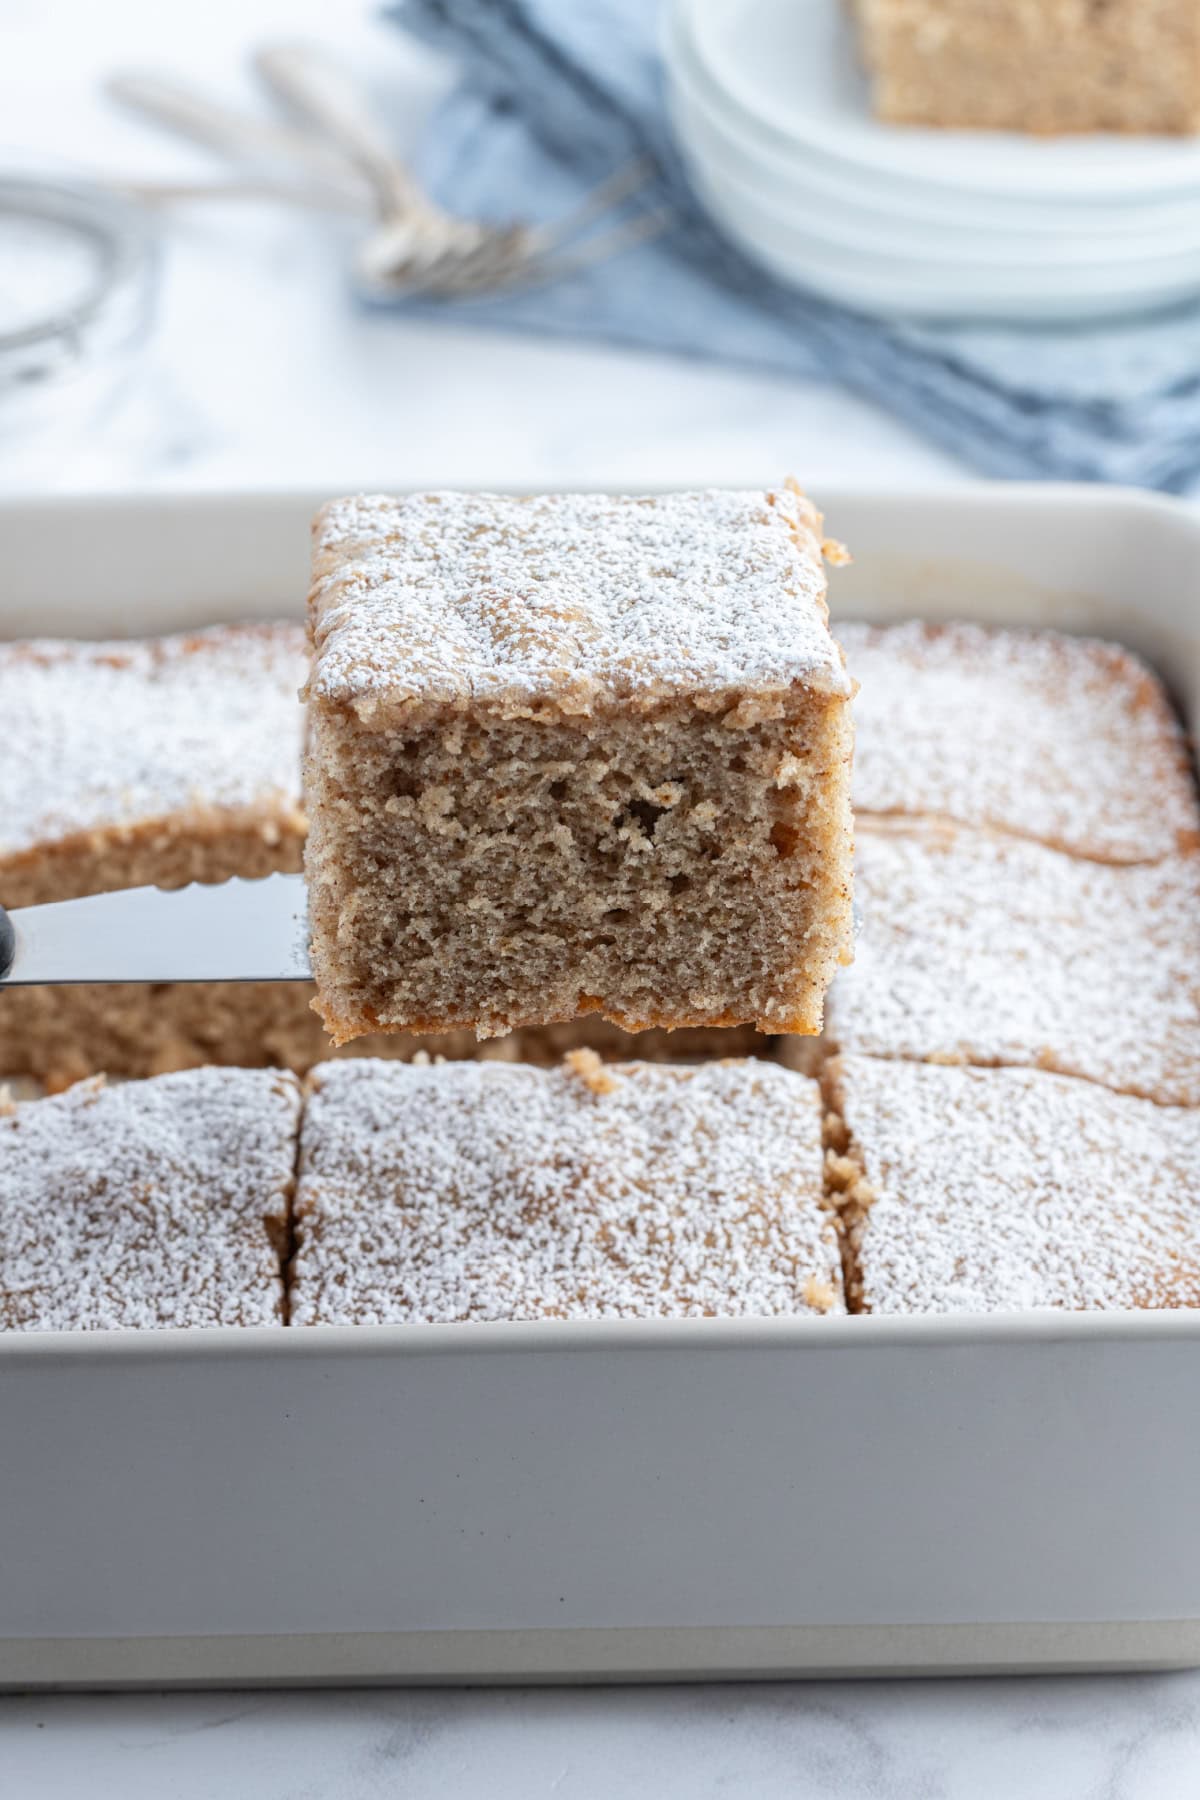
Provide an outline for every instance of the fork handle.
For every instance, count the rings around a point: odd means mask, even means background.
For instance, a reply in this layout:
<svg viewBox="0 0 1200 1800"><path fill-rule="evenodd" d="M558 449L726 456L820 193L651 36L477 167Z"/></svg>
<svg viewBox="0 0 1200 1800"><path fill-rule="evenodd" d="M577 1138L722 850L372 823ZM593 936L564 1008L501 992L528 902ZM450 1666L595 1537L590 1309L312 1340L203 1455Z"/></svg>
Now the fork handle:
<svg viewBox="0 0 1200 1800"><path fill-rule="evenodd" d="M263 80L344 155L371 184L383 214L393 217L425 212L427 203L416 184L397 160L386 138L371 122L368 103L353 79L335 62L322 53L301 43L280 43L262 47L255 55L255 67Z"/></svg>
<svg viewBox="0 0 1200 1800"><path fill-rule="evenodd" d="M345 159L298 130L231 108L170 77L130 70L117 72L106 82L106 90L114 99L154 122L202 144L234 163L255 166L284 163L304 172L310 179L348 193L355 174L346 168Z"/></svg>

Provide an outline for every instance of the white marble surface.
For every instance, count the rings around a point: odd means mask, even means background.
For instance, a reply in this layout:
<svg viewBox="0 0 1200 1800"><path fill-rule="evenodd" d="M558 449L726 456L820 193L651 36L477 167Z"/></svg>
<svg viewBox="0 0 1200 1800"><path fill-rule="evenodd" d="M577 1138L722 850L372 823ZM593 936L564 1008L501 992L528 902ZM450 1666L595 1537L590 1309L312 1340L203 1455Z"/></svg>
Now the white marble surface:
<svg viewBox="0 0 1200 1800"><path fill-rule="evenodd" d="M419 324L354 312L346 296L343 230L323 218L224 205L178 212L168 226L160 321L135 390L104 427L70 443L5 443L0 417L0 492L17 488L208 487L510 481L716 482L776 478L784 469L833 479L931 481L958 474L952 463L874 407L838 392L602 348L545 345L482 334L463 323ZM260 100L244 66L247 45L271 35L307 35L339 46L368 78L402 134L418 122L442 78L438 66L352 4L331 27L323 0L210 0L201 8L162 7L147 0L108 0L93 12L70 0L7 0L0 25L19 53L0 57L0 142L128 177L213 173L210 158L120 112L98 90L101 75L120 67L169 67L238 100Z"/></svg>
<svg viewBox="0 0 1200 1800"><path fill-rule="evenodd" d="M749 1686L576 1691L372 1692L14 1699L0 1703L0 1791L25 1800L143 1800L385 1800L446 1800L472 1794L499 1800L622 1800L628 1795L680 1800L726 1795L741 1800L1193 1800L1200 1789L1200 1676Z"/></svg>
<svg viewBox="0 0 1200 1800"><path fill-rule="evenodd" d="M375 1795L611 1798L618 1796L870 1797L894 1800L1193 1800L1200 1791L1200 1674L1108 1678L630 1690L43 1697L0 1699L0 1793L4 1796L286 1800L371 1800ZM386 482L753 481L794 469L816 489L835 479L912 485L961 478L961 471L874 408L835 392L608 351L491 339L460 325L418 326L355 315L345 303L338 234L312 221L222 209L198 211L169 229L160 322L139 380L121 407L82 438L0 446L0 497L34 489L373 485ZM98 76L119 64L165 64L248 97L242 62L248 42L271 33L306 33L343 45L410 130L441 79L438 69L352 8L339 15L320 0L215 0L181 9L141 0L10 0L0 11L0 131L10 147L136 175L201 170L206 162L116 114L98 95Z"/></svg>

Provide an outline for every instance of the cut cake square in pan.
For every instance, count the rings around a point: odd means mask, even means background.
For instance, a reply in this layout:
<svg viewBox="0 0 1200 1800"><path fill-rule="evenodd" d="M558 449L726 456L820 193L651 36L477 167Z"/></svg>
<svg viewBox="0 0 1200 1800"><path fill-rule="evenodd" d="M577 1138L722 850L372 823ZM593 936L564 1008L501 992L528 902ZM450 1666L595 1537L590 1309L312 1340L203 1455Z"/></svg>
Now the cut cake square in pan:
<svg viewBox="0 0 1200 1800"><path fill-rule="evenodd" d="M828 999L826 1039L841 1050L886 1057L1048 1068L1169 1104L1200 1105L1200 857L1194 853L1151 865L1115 866L1072 858L1028 840L914 822L900 830L865 821L857 831L856 886L861 923L854 964L840 973Z"/></svg>
<svg viewBox="0 0 1200 1800"><path fill-rule="evenodd" d="M206 1068L107 1087L99 1077L53 1097L5 1105L0 1112L0 1328L21 1330L281 1324L284 1310L283 1274L301 1097L296 1077L277 1071Z"/></svg>
<svg viewBox="0 0 1200 1800"><path fill-rule="evenodd" d="M291 1282L291 1316L294 1324L781 1315L843 1311L838 1232L823 1199L821 1104L816 1083L764 1062L725 1061L692 1067L600 1063L594 1053L577 1052L555 1071L508 1063L400 1064L358 1060L325 1064L313 1072L303 1129Z"/></svg>
<svg viewBox="0 0 1200 1800"><path fill-rule="evenodd" d="M1200 844L1200 817L1184 737L1160 682L1137 657L1118 645L1051 632L994 629L966 623L877 626L838 622L839 636L857 681L854 798L857 814L937 817L1034 838L1076 855L1112 862L1153 861Z"/></svg>
<svg viewBox="0 0 1200 1800"><path fill-rule="evenodd" d="M95 643L43 640L0 644L0 724L6 752L0 759L0 901L10 908L142 885L174 886L300 868L304 825L297 788L303 715L297 696L305 671L303 632L293 624L225 625L167 638Z"/></svg>
<svg viewBox="0 0 1200 1800"><path fill-rule="evenodd" d="M843 1189L844 1216L857 1265L855 1302L875 1313L943 1313L1052 1308L1087 1310L1200 1306L1200 1113L1113 1092L1089 1082L1037 1071L954 1067L847 1056L833 1060L826 1073L827 1093L846 1134L829 1163L834 1182Z"/></svg>
<svg viewBox="0 0 1200 1800"><path fill-rule="evenodd" d="M819 515L787 486L775 492L706 492L642 498L570 494L523 499L450 493L334 501L316 521L305 799L311 823L306 859L318 1004L337 1043L371 1030L474 1028L483 1036L597 1012L623 1028L756 1024L763 1031L817 1032L827 983L850 946L849 677L828 628Z"/></svg>
<svg viewBox="0 0 1200 1800"><path fill-rule="evenodd" d="M96 643L44 640L0 645L0 904L19 907L140 885L173 886L299 870L305 825L298 795L303 710L297 699L307 663L303 628L286 623L219 626L175 637ZM268 984L91 985L0 991L0 1074L31 1075L56 1089L95 1071L141 1076L208 1062L280 1062L305 1068L323 1053L324 1037L303 986Z"/></svg>

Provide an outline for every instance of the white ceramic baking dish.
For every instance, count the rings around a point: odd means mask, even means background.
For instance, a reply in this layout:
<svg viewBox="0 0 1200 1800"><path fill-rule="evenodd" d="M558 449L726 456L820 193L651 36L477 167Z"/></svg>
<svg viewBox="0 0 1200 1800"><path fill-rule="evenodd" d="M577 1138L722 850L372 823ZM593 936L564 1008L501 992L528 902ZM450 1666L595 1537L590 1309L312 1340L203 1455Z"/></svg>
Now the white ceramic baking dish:
<svg viewBox="0 0 1200 1800"><path fill-rule="evenodd" d="M1173 1666L1200 1662L1200 1313L333 1329L0 1336L0 1682L5 1686L620 1678ZM1200 698L1200 522L1168 500L1094 490L993 487L904 497L824 493L831 529L854 545L857 562L835 578L837 608L860 616L955 615L1096 630L1127 641L1156 661L1187 708ZM305 587L310 496L28 502L0 508L0 633L140 631L297 608Z"/></svg>

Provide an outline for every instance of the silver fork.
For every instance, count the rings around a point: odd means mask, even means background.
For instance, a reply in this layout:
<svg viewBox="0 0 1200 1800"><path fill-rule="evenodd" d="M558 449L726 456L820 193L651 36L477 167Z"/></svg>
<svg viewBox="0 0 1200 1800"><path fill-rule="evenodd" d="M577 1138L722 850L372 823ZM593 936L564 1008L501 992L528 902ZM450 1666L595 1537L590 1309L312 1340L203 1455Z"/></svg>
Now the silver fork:
<svg viewBox="0 0 1200 1800"><path fill-rule="evenodd" d="M300 122L292 129L237 114L175 84L138 77L117 77L109 86L117 98L237 159L255 164L289 162L298 168L304 182L289 193L284 185L259 178L247 185L257 193L312 204L350 204L348 182L375 214L375 225L355 254L355 274L361 290L374 299L422 295L451 299L513 290L558 280L661 232L667 221L662 210L646 207L597 233L591 229L647 187L650 170L641 159L630 162L591 192L570 214L545 226L516 222L497 225L455 217L435 205L423 192L372 121L366 100L347 73L323 53L298 43L265 46L254 59L258 74ZM202 197L202 186L172 190L177 197Z"/></svg>

